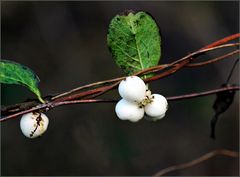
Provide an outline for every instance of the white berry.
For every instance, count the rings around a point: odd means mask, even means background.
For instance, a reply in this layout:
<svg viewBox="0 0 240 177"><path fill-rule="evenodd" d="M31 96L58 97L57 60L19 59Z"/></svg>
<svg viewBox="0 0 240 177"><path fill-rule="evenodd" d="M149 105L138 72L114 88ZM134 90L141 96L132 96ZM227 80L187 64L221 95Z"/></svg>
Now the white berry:
<svg viewBox="0 0 240 177"><path fill-rule="evenodd" d="M139 106L138 104L131 102L128 101L124 99L122 99L116 104L115 111L116 113L119 118L119 119L124 120L128 120L134 122L136 122L143 118L144 114L144 109L140 107Z"/></svg>
<svg viewBox="0 0 240 177"><path fill-rule="evenodd" d="M168 108L168 104L166 98L163 96L159 94L153 94L152 97L152 101L148 104L145 106L145 111L148 116L153 117L156 119L160 119L164 117L165 116L165 112L166 112Z"/></svg>
<svg viewBox="0 0 240 177"><path fill-rule="evenodd" d="M146 86L143 80L140 78L136 76L130 76L123 80L121 81L118 88L119 93L121 97L128 101L133 102L140 102L144 99L146 91Z"/></svg>
<svg viewBox="0 0 240 177"><path fill-rule="evenodd" d="M26 137L31 138L35 138L41 136L47 129L49 121L46 115L42 113L32 113L32 112L23 115L20 121L20 127L22 132Z"/></svg>

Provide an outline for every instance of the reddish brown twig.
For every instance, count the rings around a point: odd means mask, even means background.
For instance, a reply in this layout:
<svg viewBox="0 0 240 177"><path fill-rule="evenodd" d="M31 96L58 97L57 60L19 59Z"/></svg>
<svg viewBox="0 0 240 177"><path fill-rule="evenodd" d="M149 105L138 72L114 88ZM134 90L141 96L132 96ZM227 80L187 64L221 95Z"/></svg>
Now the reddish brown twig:
<svg viewBox="0 0 240 177"><path fill-rule="evenodd" d="M183 163L178 165L174 165L167 168L161 170L154 174L153 176L161 176L174 171L188 168L194 166L212 158L218 155L222 155L230 157L235 158L239 157L239 153L238 152L225 149L218 149L220 150L215 150L203 155L198 158L186 163Z"/></svg>
<svg viewBox="0 0 240 177"><path fill-rule="evenodd" d="M238 50L236 50L232 52L226 54L219 57L217 57L213 59L202 62L194 63L190 63L185 66L190 67L197 67L213 63L224 59L228 57L233 55L238 54L240 53L240 52L239 48Z"/></svg>
<svg viewBox="0 0 240 177"><path fill-rule="evenodd" d="M56 96L52 98L54 101L59 102L57 101L71 100L83 98L87 97L88 98L94 98L97 96L101 95L106 92L114 88L118 85L119 81L125 78L126 77L119 77L121 78L117 78L109 80L99 82L80 87L77 88ZM164 77L169 76L182 68L188 64L192 60L195 55L198 55L202 53L214 50L223 48L236 46L240 44L239 43L235 43L233 44L227 44L210 48L197 51L190 54L180 59L169 64L160 65L143 70L134 74L140 76L145 74L158 72L164 69L169 68L168 70L162 73L156 75L150 78L144 79L145 82L150 82ZM83 91L85 92L75 93L76 92L86 88L90 88L94 86L100 86L91 90ZM232 52L222 56L221 60L222 59L231 56L237 53L237 52L232 53ZM208 62L206 62L201 65L204 65L212 63L214 62ZM101 86L101 85L105 84L111 84L106 86ZM215 59L214 63L220 59Z"/></svg>
<svg viewBox="0 0 240 177"><path fill-rule="evenodd" d="M170 101L174 101L179 100L188 99L192 98L205 96L217 93L231 90L233 91L236 90L234 91L240 90L240 87L238 86L226 86L228 87L224 87L217 89L207 91L198 93L193 93L184 95L176 96L167 97L167 100Z"/></svg>
<svg viewBox="0 0 240 177"><path fill-rule="evenodd" d="M196 55L197 55L214 50L228 47L239 46L239 43L235 43L231 44L226 44L209 48L205 48L192 53L180 59L169 64L166 64L160 65L143 70L134 74L140 76L145 74L157 72L170 67L174 67L176 68L172 68L168 71L157 76L156 76L150 80L144 80L147 82L159 79L165 77L174 73L178 70L182 68L184 66L188 66L191 59ZM73 94L74 93L81 90L94 87L99 86L106 84L112 84L124 79L126 77L121 77L113 79L98 82L79 87L55 96L51 99L54 100L61 98L60 100L67 99L67 100L72 99L80 98L81 97L91 95L87 92L79 94ZM231 56L237 53L238 52L233 52L235 53L229 53L222 57L221 59ZM98 94L94 92L99 92L99 90L94 90L93 96L94 94ZM72 97L68 97L68 95L73 93ZM106 87L106 90L108 90L108 87ZM211 63L207 63L205 64L209 64ZM62 97L66 97L64 98L62 99ZM219 60L214 61L215 62Z"/></svg>
<svg viewBox="0 0 240 177"><path fill-rule="evenodd" d="M122 80L126 77L121 77L113 79L102 81L101 81L94 83L79 87L75 88L71 90L58 95L53 97L52 100L53 100L57 99L66 95L68 95L75 92L79 91L83 89L89 88L100 85L112 83L118 81Z"/></svg>
<svg viewBox="0 0 240 177"><path fill-rule="evenodd" d="M238 46L240 45L240 43L234 43L230 44L224 44L219 46L211 47L213 48L208 48L196 51L197 52L193 52L186 56L169 64L165 64L152 67L141 71L134 74L135 75L141 76L142 75L160 71L167 68L174 67L175 67L183 62L187 62L185 61L191 59L194 59L195 56L199 56L201 54L205 54L203 53L213 51L218 49L227 48L231 47ZM223 57L223 58L231 56L235 54L236 53L231 54L227 53L225 57ZM190 64L187 64L183 66L186 66ZM214 59L210 59L208 60L212 60ZM215 62L219 60L214 61Z"/></svg>
<svg viewBox="0 0 240 177"><path fill-rule="evenodd" d="M192 58L188 58L188 59L181 61L182 62L177 65L174 65L174 67L167 71L160 74L154 76L150 78L145 79L145 82L148 82L160 79L161 78L168 76L175 73L177 71L184 67L184 66L190 62Z"/></svg>
<svg viewBox="0 0 240 177"><path fill-rule="evenodd" d="M44 103L35 107L15 113L12 114L4 117L0 119L0 122L3 122L17 117L18 116L31 112L42 110L40 111L47 111L53 108L64 105L78 104L87 103L111 103L115 102L115 100L111 100L95 99L89 99L87 100L78 100L66 101L52 102Z"/></svg>
<svg viewBox="0 0 240 177"><path fill-rule="evenodd" d="M23 114L29 112L40 110L48 110L51 108L56 107L56 105L64 105L68 104L83 103L88 101L86 100L92 99L115 88L121 80L126 77L121 77L113 79L104 81L102 81L90 84L73 89L69 91L55 96L50 99L48 99L44 105L36 101L22 103L4 108L4 116L6 112L11 114L6 117L2 118L1 121L8 120L15 117ZM156 75L150 78L145 79L145 82L153 81L170 75L181 69L186 66L191 67L201 66L209 64L215 62L233 55L239 53L239 49L221 56L214 59L209 60L200 63L190 64L191 61L196 59L197 56L204 54L211 51L228 47L232 47L240 45L239 43L223 44L229 41L235 39L240 36L238 33L234 35L230 36L213 43L182 58L169 64L165 64L146 69L135 74L136 75L141 76L150 73L155 73ZM190 98L197 96L190 95L186 96L178 99ZM86 92L82 90L87 89ZM158 75L157 73L161 71Z"/></svg>
<svg viewBox="0 0 240 177"><path fill-rule="evenodd" d="M234 40L240 38L240 33L236 33L236 34L231 35L219 40L212 43L200 49L200 50L209 48L221 45L222 44L226 43L232 40Z"/></svg>
<svg viewBox="0 0 240 177"><path fill-rule="evenodd" d="M15 118L18 116L31 112L39 110L49 110L56 107L64 105L76 104L91 103L115 103L119 100L107 99L88 99L84 100L75 100L54 102L50 102L39 105L30 109L14 113L5 117L1 118L0 121L1 122L11 119ZM218 89L216 89L203 92L189 94L176 96L166 97L168 101L174 101L178 100L194 98L202 96L205 96L222 92L229 90L240 90L240 87L238 86L228 86Z"/></svg>
<svg viewBox="0 0 240 177"><path fill-rule="evenodd" d="M73 100L86 97L87 96L96 94L101 93L112 88L111 84L110 86L105 86L90 90L85 91L80 93L74 94L60 98L54 100L54 102L59 102L64 101Z"/></svg>

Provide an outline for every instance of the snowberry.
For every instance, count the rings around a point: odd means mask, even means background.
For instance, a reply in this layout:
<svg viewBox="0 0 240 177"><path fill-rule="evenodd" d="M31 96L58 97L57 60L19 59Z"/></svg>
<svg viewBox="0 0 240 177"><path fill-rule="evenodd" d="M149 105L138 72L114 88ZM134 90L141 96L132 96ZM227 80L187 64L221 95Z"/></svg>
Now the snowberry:
<svg viewBox="0 0 240 177"><path fill-rule="evenodd" d="M23 115L20 121L20 127L22 132L26 137L31 138L35 138L41 136L47 129L49 121L46 115L42 113L31 112Z"/></svg>
<svg viewBox="0 0 240 177"><path fill-rule="evenodd" d="M153 94L151 99L151 102L146 105L145 106L145 111L147 115L156 119L160 119L164 117L165 116L165 112L166 112L168 108L168 104L166 98L163 96L159 94Z"/></svg>
<svg viewBox="0 0 240 177"><path fill-rule="evenodd" d="M120 120L129 120L133 122L137 122L139 120L143 118L144 114L144 108L140 107L137 103L130 102L124 99L121 99L117 104L115 108L115 111Z"/></svg>
<svg viewBox="0 0 240 177"><path fill-rule="evenodd" d="M140 78L136 76L130 76L126 78L127 79L121 81L118 88L119 93L121 97L130 102L140 102L144 99L146 91L146 86L143 80Z"/></svg>

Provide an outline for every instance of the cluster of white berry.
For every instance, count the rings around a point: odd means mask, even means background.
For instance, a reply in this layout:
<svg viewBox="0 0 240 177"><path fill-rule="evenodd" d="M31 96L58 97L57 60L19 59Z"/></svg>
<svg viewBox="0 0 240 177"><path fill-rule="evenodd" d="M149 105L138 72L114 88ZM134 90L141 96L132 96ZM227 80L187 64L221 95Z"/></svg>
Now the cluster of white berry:
<svg viewBox="0 0 240 177"><path fill-rule="evenodd" d="M122 98L116 105L115 110L116 113L118 117L122 120L128 120L133 122L137 122L138 121L144 117L144 111L151 119L152 120L157 120L163 118L168 108L168 104L166 98L163 96L159 94L151 94L151 92L147 87L142 79L136 76L129 76L124 80L120 82L118 89L119 93Z"/></svg>

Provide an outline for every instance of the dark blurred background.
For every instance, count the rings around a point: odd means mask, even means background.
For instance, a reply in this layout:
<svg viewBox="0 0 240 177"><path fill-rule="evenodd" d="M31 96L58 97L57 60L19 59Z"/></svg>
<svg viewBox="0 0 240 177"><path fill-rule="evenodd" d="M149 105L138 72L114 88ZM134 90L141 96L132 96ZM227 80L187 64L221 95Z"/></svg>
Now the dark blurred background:
<svg viewBox="0 0 240 177"><path fill-rule="evenodd" d="M186 100L171 102L165 118L157 122L151 122L144 120L134 123L119 120L115 115L114 104L95 104L63 106L47 112L50 122L48 130L40 139L28 139L24 137L19 128L19 118L5 122L1 124L1 175L137 175L151 175L163 168L176 164L186 162L214 149L225 148L239 151L239 96L237 92L233 105L221 116L216 128L217 140L210 139L210 120L213 115L212 105L215 99L215 95ZM79 86L98 81L118 77L123 75L122 71L116 66L106 45L106 38L109 22L117 14L127 9L148 11L152 15L160 26L162 37L162 58L160 63L167 63L180 58L214 41L229 35L239 32L239 2L126 2L1 2L1 58L15 61L30 67L42 79L39 86L43 96L63 92ZM218 88L225 81L236 58L236 56L217 63L199 68L189 69L184 69L169 77L151 83L152 92L170 96L203 91ZM168 174L170 175L239 175L239 159L219 156L193 167ZM3 105L14 104L35 96L24 87L11 85L1 85L1 101ZM239 77L239 68L237 67L230 82L238 85ZM119 98L117 91L113 91L103 97ZM213 52L203 57L207 59L223 52Z"/></svg>

